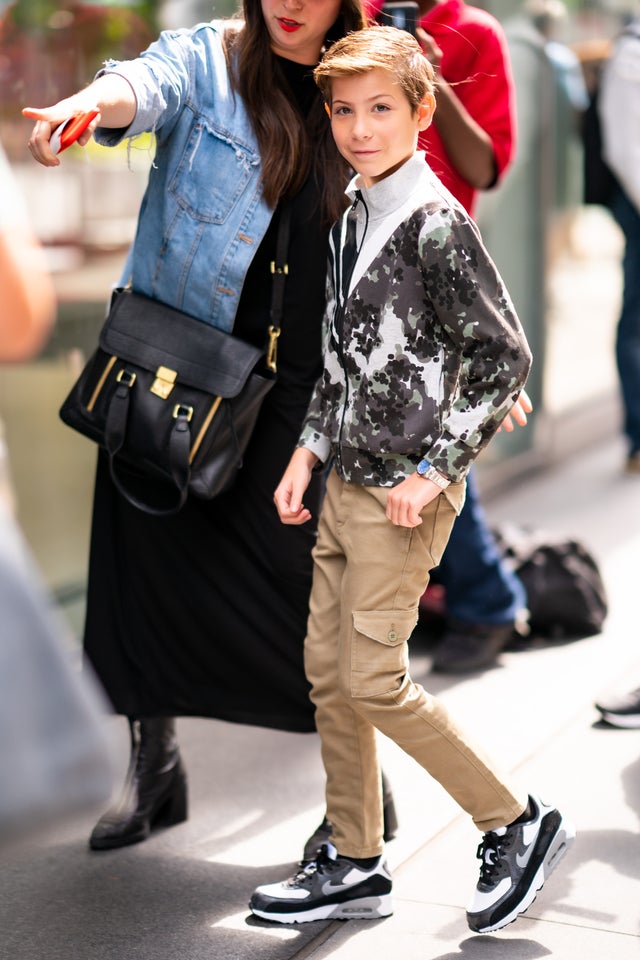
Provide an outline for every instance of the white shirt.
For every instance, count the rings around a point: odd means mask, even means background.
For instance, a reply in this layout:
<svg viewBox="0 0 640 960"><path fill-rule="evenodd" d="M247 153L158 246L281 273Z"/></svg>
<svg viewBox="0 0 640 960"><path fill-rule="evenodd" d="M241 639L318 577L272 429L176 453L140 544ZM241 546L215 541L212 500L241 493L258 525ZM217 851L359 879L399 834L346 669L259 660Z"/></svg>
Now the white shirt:
<svg viewBox="0 0 640 960"><path fill-rule="evenodd" d="M602 130L604 158L618 179L626 194L640 213L640 19L636 19L630 27L634 34L626 33L618 37L611 57L604 70L598 105Z"/></svg>

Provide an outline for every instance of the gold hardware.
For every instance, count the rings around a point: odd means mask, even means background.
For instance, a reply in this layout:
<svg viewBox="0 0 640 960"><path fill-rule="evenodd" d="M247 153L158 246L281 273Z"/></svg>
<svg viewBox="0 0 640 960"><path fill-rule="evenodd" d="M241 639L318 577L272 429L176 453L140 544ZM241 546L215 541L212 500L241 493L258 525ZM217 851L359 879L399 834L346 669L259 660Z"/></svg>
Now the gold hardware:
<svg viewBox="0 0 640 960"><path fill-rule="evenodd" d="M282 330L271 325L268 330L269 340L266 361L266 365L274 374L277 373L277 342Z"/></svg>
<svg viewBox="0 0 640 960"><path fill-rule="evenodd" d="M127 387L131 388L135 382L136 378L136 374L134 372L130 371L123 367L118 373L116 377L116 381L120 383L121 381Z"/></svg>
<svg viewBox="0 0 640 960"><path fill-rule="evenodd" d="M183 404L175 404L172 415L174 419L177 419L179 415L186 416L187 422L190 422L192 418L194 410L192 406L187 405Z"/></svg>
<svg viewBox="0 0 640 960"><path fill-rule="evenodd" d="M276 266L275 261L270 261L270 270L271 274L277 274L275 273L281 274L288 275L288 264L286 264L282 267Z"/></svg>
<svg viewBox="0 0 640 960"><path fill-rule="evenodd" d="M190 465L192 463L201 444L204 436L220 405L222 398L218 396L215 399L204 421L193 445L190 452L189 461Z"/></svg>
<svg viewBox="0 0 640 960"><path fill-rule="evenodd" d="M87 411L92 411L109 373L118 358L115 355L110 357L96 386L87 406Z"/></svg>
<svg viewBox="0 0 640 960"><path fill-rule="evenodd" d="M156 378L150 388L150 392L164 400L168 398L173 389L177 378L177 372L161 365L156 371Z"/></svg>

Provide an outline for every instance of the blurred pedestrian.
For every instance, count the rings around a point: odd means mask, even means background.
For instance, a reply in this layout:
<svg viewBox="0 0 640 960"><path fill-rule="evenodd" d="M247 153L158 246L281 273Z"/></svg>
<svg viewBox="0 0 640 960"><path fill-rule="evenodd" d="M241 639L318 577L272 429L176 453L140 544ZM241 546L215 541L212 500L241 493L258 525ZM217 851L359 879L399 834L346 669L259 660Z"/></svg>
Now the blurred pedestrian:
<svg viewBox="0 0 640 960"><path fill-rule="evenodd" d="M5 363L25 360L38 353L51 333L55 317L55 294L42 249L31 228L23 196L13 176L3 149L0 146L0 185L2 192L2 202L0 206L0 250L2 302L2 321L0 325L0 361Z"/></svg>
<svg viewBox="0 0 640 960"><path fill-rule="evenodd" d="M603 155L617 182L609 208L624 234L623 279L622 305L617 327L616 354L624 417L623 427L628 446L626 469L629 473L640 474L640 284L638 279L640 275L640 16L616 38L610 58L603 69L598 105L602 133Z"/></svg>
<svg viewBox="0 0 640 960"><path fill-rule="evenodd" d="M609 57L602 69L598 102L604 158L615 178L610 208L624 235L623 288L621 311L617 327L616 354L624 415L624 430L628 445L626 472L640 475L640 141L640 16L631 22L615 40ZM618 728L640 728L640 687L635 687L628 692L610 695L600 699L595 705L605 723Z"/></svg>
<svg viewBox="0 0 640 960"><path fill-rule="evenodd" d="M494 435L525 383L532 357L508 294L471 218L435 177L418 148L418 133L430 124L435 106L433 72L414 37L394 28L378 27L350 34L329 49L314 73L330 110L332 128L339 150L357 172L347 191L352 204L331 233L324 364L295 451L274 496L283 524L306 524L311 514L304 500L313 471L332 463L318 528L305 655L327 778L327 813L333 825L332 840L309 865L284 882L259 886L250 900L250 909L261 918L287 923L326 919L375 919L392 913L392 880L384 860L376 734L380 730L434 777L471 817L484 836L480 846L481 874L466 920L477 933L499 930L525 911L570 844L575 830L557 811L512 785L474 744L440 702L410 678L407 642L418 616L418 604L462 504L468 467Z"/></svg>
<svg viewBox="0 0 640 960"><path fill-rule="evenodd" d="M102 726L102 702L88 678L83 680L72 665L62 624L45 589L14 516L7 452L0 435L0 755L3 761L0 782L0 845L32 831L36 827L74 813L91 803L104 800L111 788L111 758ZM24 203L3 151L0 146L0 288L2 292L2 321L0 325L0 363L25 361L39 352L50 333L55 317L55 295L42 250L30 226Z"/></svg>
<svg viewBox="0 0 640 960"><path fill-rule="evenodd" d="M590 103L581 64L575 51L561 39L569 16L564 0L526 0L524 10L543 39L544 51L553 71L553 84L551 141L553 148L553 166L551 210L547 241L547 255L551 263L572 247L576 216L583 198L583 185L577 173L583 158L582 134L585 113Z"/></svg>

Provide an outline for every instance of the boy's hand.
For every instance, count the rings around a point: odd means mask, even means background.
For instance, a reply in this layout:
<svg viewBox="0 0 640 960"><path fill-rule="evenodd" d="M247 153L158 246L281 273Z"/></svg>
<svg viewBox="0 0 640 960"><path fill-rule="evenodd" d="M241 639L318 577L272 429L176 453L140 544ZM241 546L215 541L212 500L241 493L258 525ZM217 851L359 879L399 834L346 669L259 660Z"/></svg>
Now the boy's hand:
<svg viewBox="0 0 640 960"><path fill-rule="evenodd" d="M413 528L421 524L422 520L420 514L423 508L441 493L441 488L430 480L413 473L399 484L390 490L387 498L386 517L395 525Z"/></svg>
<svg viewBox="0 0 640 960"><path fill-rule="evenodd" d="M308 521L311 517L310 511L303 506L302 498L309 484L313 468L319 459L310 451L303 447L298 447L294 452L282 478L274 494L274 499L281 521L285 524L301 524Z"/></svg>
<svg viewBox="0 0 640 960"><path fill-rule="evenodd" d="M516 424L522 427L526 426L527 422L527 414L532 412L532 403L526 391L522 390L516 402L503 421L497 432L499 432L503 429L507 432L513 432Z"/></svg>

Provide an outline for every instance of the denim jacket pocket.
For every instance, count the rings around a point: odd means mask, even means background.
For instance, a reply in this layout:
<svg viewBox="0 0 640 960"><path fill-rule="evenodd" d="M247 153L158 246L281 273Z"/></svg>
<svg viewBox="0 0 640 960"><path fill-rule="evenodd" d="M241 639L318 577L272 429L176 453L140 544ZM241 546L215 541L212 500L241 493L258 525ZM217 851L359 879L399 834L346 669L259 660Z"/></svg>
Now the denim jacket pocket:
<svg viewBox="0 0 640 960"><path fill-rule="evenodd" d="M354 611L350 686L352 697L361 698L381 695L395 690L408 670L408 640L417 622L419 612L416 608L411 610Z"/></svg>
<svg viewBox="0 0 640 960"><path fill-rule="evenodd" d="M241 196L260 169L260 159L255 151L219 128L201 118L196 118L186 142L185 148L169 185L169 190L179 206L197 220L219 224L224 223ZM201 155L196 163L197 153Z"/></svg>

